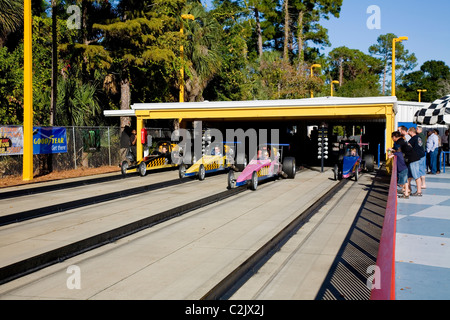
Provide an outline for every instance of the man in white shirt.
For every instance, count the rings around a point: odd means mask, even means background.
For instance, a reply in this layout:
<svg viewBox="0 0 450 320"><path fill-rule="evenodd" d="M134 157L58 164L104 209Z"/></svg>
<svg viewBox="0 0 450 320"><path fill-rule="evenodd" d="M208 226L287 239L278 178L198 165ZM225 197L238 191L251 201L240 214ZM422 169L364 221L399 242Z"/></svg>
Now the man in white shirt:
<svg viewBox="0 0 450 320"><path fill-rule="evenodd" d="M436 174L437 172L437 160L439 144L439 139L437 135L435 134L433 130L431 130L431 134L428 136L427 143L427 154L429 155L430 163L430 167L431 171L427 173L432 174Z"/></svg>

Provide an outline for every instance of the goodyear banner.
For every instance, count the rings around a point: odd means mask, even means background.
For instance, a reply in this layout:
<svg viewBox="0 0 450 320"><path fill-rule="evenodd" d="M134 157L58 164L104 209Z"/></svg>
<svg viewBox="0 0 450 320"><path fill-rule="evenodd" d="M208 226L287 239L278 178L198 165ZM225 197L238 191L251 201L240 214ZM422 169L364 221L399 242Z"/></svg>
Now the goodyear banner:
<svg viewBox="0 0 450 320"><path fill-rule="evenodd" d="M56 127L33 127L33 154L46 154L67 153L67 145L66 128Z"/></svg>
<svg viewBox="0 0 450 320"><path fill-rule="evenodd" d="M56 127L33 127L33 154L40 154L63 153L67 153L67 143L66 128ZM23 127L19 126L0 126L0 156L11 155L23 155Z"/></svg>

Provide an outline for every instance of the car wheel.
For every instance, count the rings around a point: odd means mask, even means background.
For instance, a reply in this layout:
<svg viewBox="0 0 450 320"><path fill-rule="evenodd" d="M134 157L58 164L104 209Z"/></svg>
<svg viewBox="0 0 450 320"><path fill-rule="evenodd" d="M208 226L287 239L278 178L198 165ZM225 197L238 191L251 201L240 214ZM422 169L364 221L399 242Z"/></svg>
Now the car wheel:
<svg viewBox="0 0 450 320"><path fill-rule="evenodd" d="M359 177L359 168L360 167L356 168L355 173L354 177L355 175L355 181L358 181Z"/></svg>
<svg viewBox="0 0 450 320"><path fill-rule="evenodd" d="M142 177L146 175L147 167L146 163L145 162L141 162L139 165L139 173Z"/></svg>
<svg viewBox="0 0 450 320"><path fill-rule="evenodd" d="M334 170L334 180L336 180L337 181L339 177L339 168L337 164L335 164L334 168L333 172Z"/></svg>
<svg viewBox="0 0 450 320"><path fill-rule="evenodd" d="M364 155L365 167L368 172L373 172L374 170L374 156L370 154Z"/></svg>
<svg viewBox="0 0 450 320"><path fill-rule="evenodd" d="M198 175L199 180L201 181L205 179L206 172L205 168L203 164L201 164L199 168Z"/></svg>
<svg viewBox="0 0 450 320"><path fill-rule="evenodd" d="M256 171L254 171L252 175L251 181L250 182L250 186L251 190L256 190L258 186L258 176Z"/></svg>
<svg viewBox="0 0 450 320"><path fill-rule="evenodd" d="M293 179L295 178L296 172L296 165L295 158L291 157L288 157L283 160L283 168L282 166L283 172L287 174L288 178Z"/></svg>
<svg viewBox="0 0 450 320"><path fill-rule="evenodd" d="M234 173L233 169L232 171L231 169L228 173L228 189L234 189L236 186L236 181Z"/></svg>
<svg viewBox="0 0 450 320"><path fill-rule="evenodd" d="M125 176L127 172L127 170L129 166L127 161L123 161L121 165L121 171L122 175L124 175Z"/></svg>
<svg viewBox="0 0 450 320"><path fill-rule="evenodd" d="M179 178L184 178L186 173L187 167L184 163L181 163L179 166Z"/></svg>
<svg viewBox="0 0 450 320"><path fill-rule="evenodd" d="M238 170L242 172L245 168L247 165L247 159L245 154L243 153L237 153L236 156L235 166Z"/></svg>

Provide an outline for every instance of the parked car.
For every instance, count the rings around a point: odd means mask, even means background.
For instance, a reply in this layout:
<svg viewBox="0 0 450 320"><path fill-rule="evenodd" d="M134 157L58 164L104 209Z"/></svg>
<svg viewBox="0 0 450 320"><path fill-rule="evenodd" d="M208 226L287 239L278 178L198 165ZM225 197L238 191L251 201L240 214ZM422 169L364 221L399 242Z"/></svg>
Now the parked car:
<svg viewBox="0 0 450 320"><path fill-rule="evenodd" d="M211 150L210 154L205 154L197 161L193 165L184 164L182 163L179 167L179 176L180 178L196 176L203 181L208 173L231 170L239 170L239 168L243 169L242 164L243 162L245 167L245 160L236 161L236 143L223 143L223 150L217 145Z"/></svg>
<svg viewBox="0 0 450 320"><path fill-rule="evenodd" d="M283 159L282 152L283 147L289 147L289 145L276 144L265 144L259 146L257 153L253 159L248 164L236 179L234 170L230 170L228 174L228 188L233 188L248 184L252 190L256 190L260 181L275 177L281 176L293 179L295 178L296 170L295 158L291 157L287 157Z"/></svg>
<svg viewBox="0 0 450 320"><path fill-rule="evenodd" d="M145 176L148 170L152 170L164 168L168 168L175 167L179 165L179 163L171 161L173 160L172 153L177 152L178 145L174 144L169 141L159 141L156 145L151 153L143 158L141 161L136 162L133 155L128 154L127 157L128 159L123 161L121 165L121 171L124 176L128 173L138 171L141 176Z"/></svg>
<svg viewBox="0 0 450 320"><path fill-rule="evenodd" d="M346 179L355 177L356 182L359 178L359 177L363 170L370 172L374 171L374 156L371 154L365 153L365 148L369 144L362 143L358 143L353 140L344 140L340 142L339 150L340 150L338 162L334 165L334 176L335 180L339 180Z"/></svg>

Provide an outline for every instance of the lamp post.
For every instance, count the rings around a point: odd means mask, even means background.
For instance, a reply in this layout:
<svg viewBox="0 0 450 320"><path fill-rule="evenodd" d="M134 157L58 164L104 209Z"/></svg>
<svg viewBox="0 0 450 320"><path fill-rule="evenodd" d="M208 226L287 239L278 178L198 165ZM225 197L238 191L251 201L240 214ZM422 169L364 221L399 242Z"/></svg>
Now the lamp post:
<svg viewBox="0 0 450 320"><path fill-rule="evenodd" d="M183 64L180 70L180 83L179 98L179 102L184 102L184 67ZM195 20L194 16L191 14L182 14L181 17L182 19L180 32L182 36L184 34L183 25L183 19L186 19ZM184 56L184 49L183 45L180 45L180 57L182 62L183 62Z"/></svg>
<svg viewBox="0 0 450 320"><path fill-rule="evenodd" d="M335 80L331 82L331 97L333 97L333 93L334 89L333 84L339 84L340 82L336 80Z"/></svg>
<svg viewBox="0 0 450 320"><path fill-rule="evenodd" d="M313 64L310 69L311 71L311 79L313 76L313 69L316 68L321 68L321 65L319 64ZM315 97L314 96L313 94L313 90L311 88L311 98Z"/></svg>
<svg viewBox="0 0 450 320"><path fill-rule="evenodd" d="M396 71L395 60L396 55L395 54L395 47L397 42L401 42L409 39L407 38L409 37L398 37L400 38L395 38L393 39L392 48L392 91L391 95L393 96L397 96L396 95L395 89L396 91L395 84L396 79L395 75Z"/></svg>
<svg viewBox="0 0 450 320"><path fill-rule="evenodd" d="M31 0L25 0L24 3L24 109L23 132L23 180L28 181L33 180L33 141L32 143L33 135L33 103L32 80L32 23Z"/></svg>
<svg viewBox="0 0 450 320"><path fill-rule="evenodd" d="M420 89L416 91L420 94L419 95L418 102L421 102L421 96L422 92L427 92L427 90L425 89Z"/></svg>

